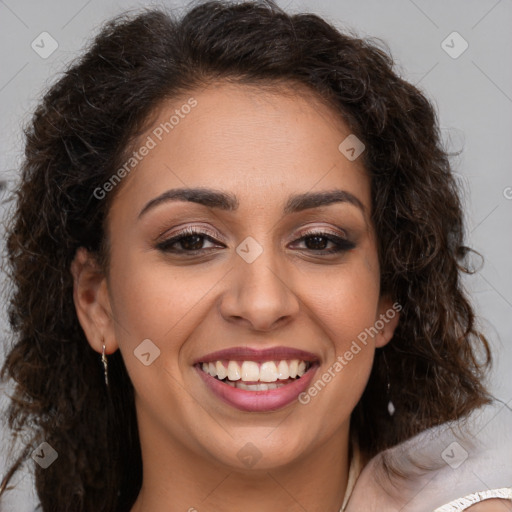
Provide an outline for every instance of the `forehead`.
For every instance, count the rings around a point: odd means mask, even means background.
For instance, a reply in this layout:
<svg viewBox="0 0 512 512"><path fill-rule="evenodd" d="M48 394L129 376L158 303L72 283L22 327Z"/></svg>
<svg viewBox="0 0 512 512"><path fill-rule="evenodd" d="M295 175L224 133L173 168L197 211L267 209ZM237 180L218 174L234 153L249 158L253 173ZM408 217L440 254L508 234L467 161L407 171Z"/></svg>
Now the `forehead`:
<svg viewBox="0 0 512 512"><path fill-rule="evenodd" d="M271 89L250 85L220 83L196 90L160 105L145 132L134 144L135 152L146 146L143 157L139 156L136 164L123 183L123 195L137 196L147 200L166 189L186 186L234 189L241 203L250 198L258 202L260 206L270 199L284 194L344 188L358 197L370 211L370 195L369 179L361 158L351 161L339 149L340 144L352 134L340 115L314 94L304 88L293 89L285 86Z"/></svg>

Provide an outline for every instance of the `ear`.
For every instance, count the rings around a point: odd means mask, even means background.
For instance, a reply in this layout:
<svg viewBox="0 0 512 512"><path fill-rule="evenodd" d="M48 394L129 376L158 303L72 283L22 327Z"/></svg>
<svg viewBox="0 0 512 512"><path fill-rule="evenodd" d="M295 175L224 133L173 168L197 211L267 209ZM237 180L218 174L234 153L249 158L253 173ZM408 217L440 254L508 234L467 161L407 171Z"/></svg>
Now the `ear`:
<svg viewBox="0 0 512 512"><path fill-rule="evenodd" d="M108 291L107 280L105 275L93 254L89 253L85 248L81 247L77 251L70 267L74 282L73 298L78 318L88 341L92 348L98 352L102 353L102 345L105 344L105 352L109 354L115 351L118 347L114 332L114 326Z"/></svg>
<svg viewBox="0 0 512 512"><path fill-rule="evenodd" d="M402 306L396 300L395 302L387 295L383 295L379 300L377 315L375 326L379 332L375 337L375 346L378 348L385 346L393 337L394 333L399 321L400 311L402 310Z"/></svg>

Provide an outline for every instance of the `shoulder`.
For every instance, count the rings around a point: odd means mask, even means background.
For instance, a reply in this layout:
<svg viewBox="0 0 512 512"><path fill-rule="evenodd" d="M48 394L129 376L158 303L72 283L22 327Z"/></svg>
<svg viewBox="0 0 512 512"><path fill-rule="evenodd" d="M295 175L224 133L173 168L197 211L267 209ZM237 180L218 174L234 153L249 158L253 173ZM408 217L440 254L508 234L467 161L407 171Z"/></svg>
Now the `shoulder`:
<svg viewBox="0 0 512 512"><path fill-rule="evenodd" d="M510 438L512 427L512 410L493 405L475 411L473 415L464 421L441 425L423 432L411 439L379 454L367 463L356 482L345 512L356 512L360 510L378 510L382 512L424 512L428 510L469 510L473 512L482 512L491 510L503 512L512 511L512 464L512 444ZM507 491L507 493L488 495L486 500L470 505L476 501L466 499L475 494L488 494L490 489ZM456 501L458 507L451 505Z"/></svg>
<svg viewBox="0 0 512 512"><path fill-rule="evenodd" d="M471 512L501 512L512 511L512 501L508 500L498 499L492 499L479 503L478 503L466 509Z"/></svg>
<svg viewBox="0 0 512 512"><path fill-rule="evenodd" d="M483 491L455 500L444 506L438 508L433 512L453 512L463 510L471 510L472 512L499 511L503 512L512 510L512 487L508 488L495 489Z"/></svg>

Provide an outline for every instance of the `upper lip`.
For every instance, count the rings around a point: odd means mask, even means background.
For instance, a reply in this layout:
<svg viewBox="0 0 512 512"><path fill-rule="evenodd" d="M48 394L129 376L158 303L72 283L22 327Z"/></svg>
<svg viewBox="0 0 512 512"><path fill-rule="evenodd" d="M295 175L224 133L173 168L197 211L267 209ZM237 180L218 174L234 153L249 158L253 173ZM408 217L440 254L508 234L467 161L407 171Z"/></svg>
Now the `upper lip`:
<svg viewBox="0 0 512 512"><path fill-rule="evenodd" d="M315 362L319 361L319 357L310 352L283 346L278 346L264 349L259 349L247 347L234 347L210 353L195 360L193 364L213 362L220 360L249 361L259 362L263 361L280 360L290 360L297 359L305 361Z"/></svg>

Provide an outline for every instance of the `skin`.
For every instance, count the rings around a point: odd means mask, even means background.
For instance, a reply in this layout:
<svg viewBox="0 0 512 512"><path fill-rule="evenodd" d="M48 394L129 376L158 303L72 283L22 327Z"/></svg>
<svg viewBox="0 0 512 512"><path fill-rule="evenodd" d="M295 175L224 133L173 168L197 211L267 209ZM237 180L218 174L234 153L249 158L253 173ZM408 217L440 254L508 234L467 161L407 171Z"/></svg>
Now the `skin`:
<svg viewBox="0 0 512 512"><path fill-rule="evenodd" d="M467 510L471 510L471 512L504 512L512 510L512 504L504 500L498 499L492 499L490 500L486 500L485 502L479 503L468 508Z"/></svg>
<svg viewBox="0 0 512 512"><path fill-rule="evenodd" d="M338 116L311 94L296 87L270 92L245 85L219 84L191 92L190 96L162 104L156 119L137 143L142 144L158 125L166 120L191 96L198 104L143 159L117 189L109 214L110 266L104 273L84 248L78 251L72 266L75 281L74 298L77 314L92 349L100 353L104 342L108 355L119 349L135 389L144 474L142 489L131 512L206 511L339 511L347 483L350 414L362 395L371 370L375 349L389 343L398 321L398 313L306 406L296 401L279 410L265 413L243 412L215 398L192 366L195 359L214 351L239 346L266 348L280 345L314 352L321 362L315 380L349 349L354 339L392 307L392 299L380 295L376 235L371 220L370 180L360 158L350 162L337 147L351 132ZM184 187L209 187L237 196L239 208L228 211L183 201L161 203L137 218L146 204L167 190ZM284 215L283 207L290 195L333 190L347 190L361 202L363 209L347 201ZM186 227L206 228L215 241L203 240L203 254L191 256L163 252L155 246ZM334 254L321 256L335 245L324 238L320 250L303 238L306 229L347 238L355 247ZM235 252L238 245L250 235L264 250L253 263L248 263ZM161 350L158 358L145 367L133 352L144 339L149 339ZM236 454L250 441L262 457L253 467L247 467Z"/></svg>
<svg viewBox="0 0 512 512"><path fill-rule="evenodd" d="M384 512L430 512L435 508L431 504L434 497L439 500L439 493L446 497L447 486L455 484L451 473L452 469L448 466L437 468L435 473L418 470L417 466L407 468L408 462L404 463L401 469L404 475L409 475L406 481L396 477L392 479L384 472L380 453L367 463L357 480L357 484L354 489L345 512L375 511ZM512 510L512 502L501 499L489 499L471 506L465 510L473 512L506 512ZM436 443L430 443L419 449L432 450L436 450ZM443 499L444 504L458 498L452 494L449 498ZM473 474L478 465L473 462L473 469L468 470ZM462 497L471 493L464 491L457 497ZM416 457L416 450L414 450L414 457L417 461L422 459ZM480 487L480 481L478 491L486 487Z"/></svg>

